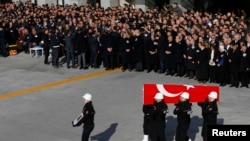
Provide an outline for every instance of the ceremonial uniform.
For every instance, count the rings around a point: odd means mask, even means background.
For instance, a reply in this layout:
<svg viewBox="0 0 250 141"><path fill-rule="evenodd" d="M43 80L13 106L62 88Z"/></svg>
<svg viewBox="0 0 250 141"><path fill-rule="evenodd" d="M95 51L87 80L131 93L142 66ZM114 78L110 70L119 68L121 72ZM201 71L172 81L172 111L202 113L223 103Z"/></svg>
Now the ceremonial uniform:
<svg viewBox="0 0 250 141"><path fill-rule="evenodd" d="M208 96L209 98L203 103L198 103L199 106L201 106L202 110L203 121L202 132L203 141L207 141L207 126L210 125L216 125L217 123L218 108L216 98L217 100L217 93L215 92L211 92Z"/></svg>
<svg viewBox="0 0 250 141"><path fill-rule="evenodd" d="M153 119L152 122L152 132L150 134L151 141L165 141L165 118L168 111L168 107L165 103L163 99L163 94L159 93L157 93L155 97L156 100L155 101L153 105L153 107L149 114L151 114Z"/></svg>
<svg viewBox="0 0 250 141"><path fill-rule="evenodd" d="M84 96L83 94L83 99L85 104L82 111L83 115L83 118L79 121L77 125L76 125L72 127L79 126L82 124L83 124L83 128L82 137L81 141L88 141L90 134L93 130L95 125L94 122L94 118L95 112L91 99L92 99L92 95L88 93L87 92Z"/></svg>
<svg viewBox="0 0 250 141"><path fill-rule="evenodd" d="M191 120L190 116L191 112L191 104L188 99L189 99L189 94L185 92L181 95L181 97L186 100L181 100L177 103L173 113L176 115L177 115L177 121L178 123L176 131L176 141L188 141L189 137L187 135Z"/></svg>

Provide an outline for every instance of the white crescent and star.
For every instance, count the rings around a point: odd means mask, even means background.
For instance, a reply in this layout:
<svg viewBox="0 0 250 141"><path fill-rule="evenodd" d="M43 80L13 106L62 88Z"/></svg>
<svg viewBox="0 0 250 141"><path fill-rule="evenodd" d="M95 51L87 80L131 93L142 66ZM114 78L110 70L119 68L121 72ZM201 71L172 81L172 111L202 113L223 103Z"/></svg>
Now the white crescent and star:
<svg viewBox="0 0 250 141"><path fill-rule="evenodd" d="M173 93L168 92L164 87L164 85L162 84L156 84L156 86L160 93L162 93L164 96L169 97L176 97L183 93L183 91L180 92L175 94ZM185 85L187 84L183 85L187 88L188 91L190 88L194 88L194 86L192 85Z"/></svg>

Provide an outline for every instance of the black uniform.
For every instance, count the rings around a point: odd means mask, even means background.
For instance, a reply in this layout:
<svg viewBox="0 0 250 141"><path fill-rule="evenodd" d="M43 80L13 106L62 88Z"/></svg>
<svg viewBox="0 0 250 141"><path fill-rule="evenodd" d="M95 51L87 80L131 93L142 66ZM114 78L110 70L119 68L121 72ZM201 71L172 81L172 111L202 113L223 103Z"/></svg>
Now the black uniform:
<svg viewBox="0 0 250 141"><path fill-rule="evenodd" d="M186 141L190 138L187 135L191 120L190 116L191 112L191 106L192 104L188 102L190 101L185 101L181 102L181 100L177 105L176 103L176 108L175 108L173 113L176 115L177 115L177 121L178 123L176 131L176 141Z"/></svg>
<svg viewBox="0 0 250 141"><path fill-rule="evenodd" d="M48 60L49 56L50 44L49 39L49 35L47 34L43 34L42 41L43 39L43 43L42 47L44 48L45 56L44 60L44 64L49 64Z"/></svg>
<svg viewBox="0 0 250 141"><path fill-rule="evenodd" d="M153 119L152 122L152 128L151 126L152 130L151 135L149 135L151 139L151 141L165 141L165 120L166 114L168 111L168 106L163 102L165 101L160 101L162 102L155 102L153 106L153 108L150 112L150 115L151 113Z"/></svg>
<svg viewBox="0 0 250 141"><path fill-rule="evenodd" d="M217 120L218 110L217 101L215 100L211 102L210 103L207 99L204 103L198 103L199 106L201 106L202 110L203 121L202 132L203 141L207 141L207 125L215 125L217 124Z"/></svg>
<svg viewBox="0 0 250 141"><path fill-rule="evenodd" d="M82 113L83 113L83 117L82 120L75 126L80 126L82 123L83 125L82 140L80 141L88 141L90 134L93 130L95 125L94 124L94 119L95 111L92 103L91 101L87 103L86 103L83 108Z"/></svg>
<svg viewBox="0 0 250 141"><path fill-rule="evenodd" d="M143 121L143 131L144 135L151 135L152 131L151 126L152 128L152 123L153 117L150 113L151 109L152 111L153 105L143 105L144 120Z"/></svg>

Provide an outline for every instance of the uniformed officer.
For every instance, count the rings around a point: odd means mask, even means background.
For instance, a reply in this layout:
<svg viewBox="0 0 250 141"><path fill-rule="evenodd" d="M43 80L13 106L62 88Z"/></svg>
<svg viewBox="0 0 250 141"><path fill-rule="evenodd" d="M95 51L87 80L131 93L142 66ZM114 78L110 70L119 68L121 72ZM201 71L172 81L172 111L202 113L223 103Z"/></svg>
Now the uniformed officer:
<svg viewBox="0 0 250 141"><path fill-rule="evenodd" d="M177 115L177 121L178 123L176 131L176 141L188 141L189 139L189 137L187 135L191 120L190 115L192 111L191 107L192 105L189 101L189 93L185 92L183 92L180 96L180 101L176 104L175 104L176 106L173 113L176 115Z"/></svg>
<svg viewBox="0 0 250 141"><path fill-rule="evenodd" d="M81 141L88 141L90 134L93 130L95 125L94 124L94 118L95 112L92 102L92 95L88 93L87 93L82 96L84 104L85 104L82 111L83 115L83 117L80 121L76 126L81 126L79 125L83 124L83 128L82 137Z"/></svg>
<svg viewBox="0 0 250 141"><path fill-rule="evenodd" d="M154 98L155 100L153 107L150 113L151 114L153 119L152 122L152 132L150 134L151 141L165 141L165 119L166 115L168 112L168 107L166 103L164 101L164 97L162 93L157 93Z"/></svg>
<svg viewBox="0 0 250 141"><path fill-rule="evenodd" d="M202 132L203 141L207 141L207 126L210 125L215 125L217 124L217 120L218 110L217 102L216 100L218 95L217 92L212 91L212 92L209 93L208 98L204 103L198 103L199 106L201 106L202 110L203 121Z"/></svg>

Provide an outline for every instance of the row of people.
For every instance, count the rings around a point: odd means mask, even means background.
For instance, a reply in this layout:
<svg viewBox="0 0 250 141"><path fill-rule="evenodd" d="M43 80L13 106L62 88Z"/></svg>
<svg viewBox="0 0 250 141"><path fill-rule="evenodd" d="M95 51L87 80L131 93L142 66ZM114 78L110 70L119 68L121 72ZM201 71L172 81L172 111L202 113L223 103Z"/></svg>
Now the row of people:
<svg viewBox="0 0 250 141"><path fill-rule="evenodd" d="M98 6L92 7L88 5L78 6L74 5L65 7L52 5L36 6L27 3L21 6L14 3L4 5L5 10L1 14L0 29L6 33L1 36L10 44L18 44L20 51L28 52L29 48L40 45L45 49L45 58L44 63L49 65L48 58L50 49L52 49L52 65L57 68L59 67L59 58L66 55L68 68L74 68L78 66L80 69L89 67L98 68L102 62L107 70L122 66L122 71L129 70L143 71L147 70L148 73L153 70L158 73L163 73L180 76L186 76L194 78L203 83L209 81L219 83L223 86L228 83L238 88L241 81L243 87L248 87L249 79L249 53L250 39L244 13L239 18L234 12L212 14L207 12L190 11L179 14L175 11L167 15L163 15L156 9L147 9L146 12L128 5L124 7L121 6L104 9ZM223 45L228 58L219 60L226 55L218 55L221 51ZM236 54L233 48L234 44L237 44ZM3 46L1 41L1 48L6 48L6 41ZM240 44L245 44L247 48L243 53L244 47ZM1 49L2 53L6 55L6 51ZM14 15L20 15L16 19ZM220 63L225 63L225 66Z"/></svg>
<svg viewBox="0 0 250 141"><path fill-rule="evenodd" d="M164 96L162 93L158 93L154 96L155 101L153 105L143 105L144 120L143 121L143 131L144 135L142 141L164 141L166 140L165 131L168 127L166 127L166 121L168 110L168 106L164 101ZM191 139L188 135L188 131L190 127L191 123L192 105L189 100L189 94L188 92L184 92L180 95L180 99L178 103L176 103L173 112L174 115L177 115L177 125L175 135L175 140L178 141L191 141ZM210 92L207 99L203 102L197 105L201 107L203 120L202 129L201 136L202 134L203 141L207 141L208 132L207 129L208 125L216 125L217 123L217 117L219 113L218 110L217 102L217 98L218 94L216 92L212 91L213 92Z"/></svg>

